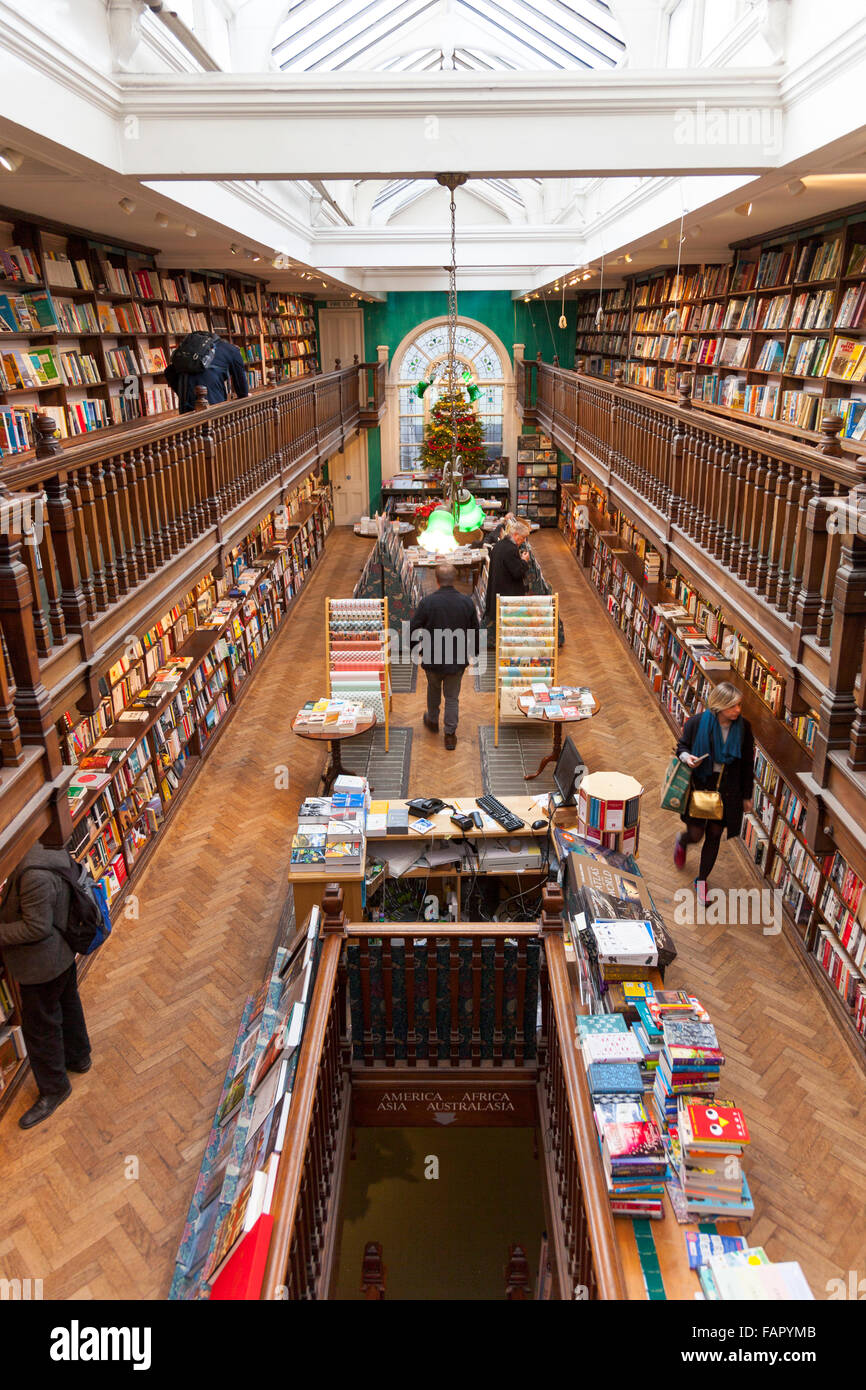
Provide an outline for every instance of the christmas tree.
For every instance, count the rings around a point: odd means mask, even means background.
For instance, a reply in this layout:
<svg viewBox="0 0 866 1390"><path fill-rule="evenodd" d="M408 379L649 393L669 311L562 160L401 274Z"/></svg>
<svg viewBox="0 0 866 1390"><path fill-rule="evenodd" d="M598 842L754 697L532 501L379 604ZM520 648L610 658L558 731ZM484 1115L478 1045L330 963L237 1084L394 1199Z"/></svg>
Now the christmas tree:
<svg viewBox="0 0 866 1390"><path fill-rule="evenodd" d="M432 410L429 420L425 427L425 435L421 450L423 465L426 469L440 469L456 455L462 456L462 468L464 473L482 470L486 462L486 453L482 440L482 426L462 387L458 385L454 388L446 386ZM452 422L452 407L456 426L456 449Z"/></svg>

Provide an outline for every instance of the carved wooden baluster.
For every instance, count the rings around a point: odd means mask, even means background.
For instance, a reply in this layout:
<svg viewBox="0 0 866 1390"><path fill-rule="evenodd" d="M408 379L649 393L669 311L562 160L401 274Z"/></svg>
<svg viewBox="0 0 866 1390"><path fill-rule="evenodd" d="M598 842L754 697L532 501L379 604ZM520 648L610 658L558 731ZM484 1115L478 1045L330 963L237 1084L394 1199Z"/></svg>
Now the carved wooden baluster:
<svg viewBox="0 0 866 1390"><path fill-rule="evenodd" d="M133 522L134 474L130 453L125 451L115 456L112 463L119 527L119 533L123 538L122 556L125 580L129 588L133 588L137 585L139 577L136 553L136 536Z"/></svg>
<svg viewBox="0 0 866 1390"><path fill-rule="evenodd" d="M780 556L780 575L777 596L777 606L785 612L788 617L793 617L801 586L803 548L798 552L798 546L804 545L806 510L810 494L808 473L795 467L785 504L785 518Z"/></svg>
<svg viewBox="0 0 866 1390"><path fill-rule="evenodd" d="M747 534L748 544L744 577L749 587L755 587L758 574L759 554L764 508L766 504L766 489L767 471L765 467L765 456L752 449L750 453L752 464L750 495L750 510Z"/></svg>
<svg viewBox="0 0 866 1390"><path fill-rule="evenodd" d="M43 607L40 580L40 572L36 557L36 533L31 519L19 524L21 529L22 541L20 553L27 571L30 588L33 598L32 617L36 648L40 657L48 656L52 648L51 633Z"/></svg>
<svg viewBox="0 0 866 1390"><path fill-rule="evenodd" d="M175 486L175 463L168 439L154 441L153 449L156 471L156 477L161 507L160 514L162 521L161 535L166 559L176 554L180 547L177 523L177 502Z"/></svg>
<svg viewBox="0 0 866 1390"><path fill-rule="evenodd" d="M50 529L55 558L60 580L60 599L66 631L72 633L82 633L88 619L86 600L79 581L79 564L76 552L75 523L71 501L68 495L65 474L55 474L45 479L45 487L47 502L47 522Z"/></svg>
<svg viewBox="0 0 866 1390"><path fill-rule="evenodd" d="M500 935L495 938L494 951L494 1018L493 1041L493 1066L502 1067L504 1034L503 1029L504 966L504 938Z"/></svg>
<svg viewBox="0 0 866 1390"><path fill-rule="evenodd" d="M119 597L128 592L130 586L127 574L125 558L126 543L122 527L121 515L116 474L117 458L113 457L104 461L102 468L105 496L105 505L109 526L109 536L114 556L114 567Z"/></svg>
<svg viewBox="0 0 866 1390"><path fill-rule="evenodd" d="M438 1009L438 959L437 938L428 936L425 948L427 959L428 1023L427 1067L438 1067L439 1060Z"/></svg>
<svg viewBox="0 0 866 1390"><path fill-rule="evenodd" d="M475 937L472 943L471 970L472 1001L471 1038L471 1063L473 1067L480 1067L482 1059L481 1010L482 976L483 959L482 954L482 939Z"/></svg>
<svg viewBox="0 0 866 1390"><path fill-rule="evenodd" d="M42 514L38 522L37 535L40 530L41 534L38 540L43 580L45 585L48 603L48 614L53 641L60 646L66 639L66 626L63 608L60 576L54 551L53 540L48 515L45 495L41 494L37 500Z"/></svg>
<svg viewBox="0 0 866 1390"><path fill-rule="evenodd" d="M683 456L685 443L685 423L679 415L675 420L670 440L668 482L670 493L668 500L668 514L673 525L679 525L684 504L683 490L684 486L684 472L685 468Z"/></svg>
<svg viewBox="0 0 866 1390"><path fill-rule="evenodd" d="M820 704L819 724L814 747L814 776L820 785L826 785L829 775L829 754L833 749L847 748L850 752L858 711L855 695L855 683L863 668L866 633L866 539L858 534L856 527L833 532L833 539L840 542L840 563L834 577L832 638L827 686ZM852 491L852 498L858 496L866 509L866 483ZM859 747L862 722L856 730ZM861 686L860 701L862 707L864 694Z"/></svg>
<svg viewBox="0 0 866 1390"><path fill-rule="evenodd" d="M724 441L720 438L714 439L707 433L706 473L703 508L703 516L701 521L700 542L707 554L714 554L719 525L720 505L722 481L721 461L724 450Z"/></svg>
<svg viewBox="0 0 866 1390"><path fill-rule="evenodd" d="M683 503L680 514L680 524L687 534L694 536L697 524L698 508L697 502L699 437L694 424L688 423L684 426L683 459Z"/></svg>
<svg viewBox="0 0 866 1390"><path fill-rule="evenodd" d="M716 521L712 536L712 553L722 563L726 546L730 545L730 532L728 524L731 491L733 483L731 464L731 445L729 440L723 439L720 443L717 461L718 481L718 488L716 506Z"/></svg>
<svg viewBox="0 0 866 1390"><path fill-rule="evenodd" d="M712 460L715 448L715 444L708 432L701 429L696 461L697 473L696 484L696 493L697 503L694 527L694 538L705 546L712 505L712 491L714 480L713 464Z"/></svg>
<svg viewBox="0 0 866 1390"><path fill-rule="evenodd" d="M62 761L57 732L52 715L51 704L41 678L33 618L33 598L27 569L21 558L20 537L8 520L6 525L0 528L0 628L6 643L10 669L15 687L14 703L22 744L33 743L41 745L45 750L48 779L52 780L60 774Z"/></svg>
<svg viewBox="0 0 866 1390"><path fill-rule="evenodd" d="M136 565L141 580L155 571L157 564L150 514L150 495L147 474L147 467L143 447L129 451L127 465L131 514L135 536Z"/></svg>
<svg viewBox="0 0 866 1390"><path fill-rule="evenodd" d="M736 521L736 534L739 542L737 551L736 574L745 581L749 561L751 524L755 505L755 496L753 483L755 470L755 458L753 450L742 448L741 453L741 472L742 486Z"/></svg>
<svg viewBox="0 0 866 1390"><path fill-rule="evenodd" d="M168 558L164 551L163 538L163 523L164 511L159 483L157 461L151 443L143 444L141 457L147 496L149 530L148 528L149 545L154 555L156 567L161 567Z"/></svg>
<svg viewBox="0 0 866 1390"><path fill-rule="evenodd" d="M199 536L207 524L207 502L208 494L206 452L205 442L206 432L198 421L191 436L191 472L194 502L193 509L193 538Z"/></svg>
<svg viewBox="0 0 866 1390"><path fill-rule="evenodd" d="M95 461L90 470L94 501L94 510L103 560L103 572L109 605L118 599L118 585L112 535L109 520L104 470L101 461Z"/></svg>
<svg viewBox="0 0 866 1390"><path fill-rule="evenodd" d="M76 476L80 490L83 509L83 517L89 553L91 558L93 590L98 611L104 611L108 606L108 592L105 578L104 559L100 545L93 481L89 467L83 467Z"/></svg>
<svg viewBox="0 0 866 1390"><path fill-rule="evenodd" d="M742 549L742 528L745 503L745 494L747 467L746 453L738 442L734 447L732 458L732 475L731 506L729 522L731 537L727 564L732 573L738 573Z"/></svg>
<svg viewBox="0 0 866 1390"><path fill-rule="evenodd" d="M14 682L11 678L5 640L0 630L0 765L5 767L20 766L23 761L23 748L20 729L14 707L15 691Z"/></svg>
<svg viewBox="0 0 866 1390"><path fill-rule="evenodd" d="M419 1039L416 1016L416 949L414 940L407 937L405 948L405 983L407 1028L406 1045L406 1066L414 1068L417 1064Z"/></svg>
<svg viewBox="0 0 866 1390"><path fill-rule="evenodd" d="M452 937L449 944L449 988L448 993L450 1017L449 1048L449 1061L452 1068L460 1065L460 1036L459 1017L460 995L460 950L458 938Z"/></svg>
<svg viewBox="0 0 866 1390"><path fill-rule="evenodd" d="M73 528L73 537L78 571L80 575L82 595L88 620L92 620L96 614L96 600L92 577L94 568L90 555L84 518L85 501L76 472L67 477L67 492Z"/></svg>
<svg viewBox="0 0 866 1390"><path fill-rule="evenodd" d="M762 485L763 497L760 513L760 523L756 541L757 558L754 579L754 586L759 593L766 595L768 575L772 556L773 532L777 491L779 477L774 460L762 453L761 457L764 468L764 473Z"/></svg>
<svg viewBox="0 0 866 1390"><path fill-rule="evenodd" d="M183 549L192 539L188 485L188 441L192 431L186 430L174 434L167 443L172 461L173 485L176 501L176 526L179 548Z"/></svg>
<svg viewBox="0 0 866 1390"><path fill-rule="evenodd" d="M841 556L841 537L837 526L831 531L828 526L828 537L824 570L821 581L821 596L815 628L815 637L819 644L825 646L829 643L834 614L834 605L833 598L836 578ZM842 499L843 506L846 499Z"/></svg>
<svg viewBox="0 0 866 1390"><path fill-rule="evenodd" d="M787 460L779 460L775 471L773 501L769 525L769 537L766 550L767 560L766 572L761 591L771 605L775 603L779 580L779 565L784 529L786 500L790 481L790 469Z"/></svg>
<svg viewBox="0 0 866 1390"><path fill-rule="evenodd" d="M812 494L807 507L803 540L802 583L796 603L794 618L799 634L812 634L816 632L822 597L822 587L825 571L828 543L827 525L828 517L827 498L833 486L827 480L820 476L813 480Z"/></svg>

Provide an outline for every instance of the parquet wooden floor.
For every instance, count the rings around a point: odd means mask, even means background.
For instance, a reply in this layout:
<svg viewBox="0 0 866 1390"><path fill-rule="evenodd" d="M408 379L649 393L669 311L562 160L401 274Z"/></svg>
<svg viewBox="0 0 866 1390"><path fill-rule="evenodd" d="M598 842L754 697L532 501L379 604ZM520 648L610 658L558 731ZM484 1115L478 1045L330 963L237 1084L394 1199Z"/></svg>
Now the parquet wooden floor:
<svg viewBox="0 0 866 1390"><path fill-rule="evenodd" d="M14 1120L35 1094L30 1082L0 1127L0 1277L43 1278L45 1298L165 1298L182 1227L244 1000L261 979L284 894L289 836L300 800L315 789L325 751L290 734L290 719L301 702L322 692L324 679L323 601L326 594L349 595L370 544L340 530L330 535L320 566L224 736L186 798L139 885L140 920L120 922L81 990L95 1052L90 1074L73 1078L74 1094L48 1123L25 1135ZM661 715L557 532L542 532L533 541L545 572L558 592L568 640L561 653L561 679L590 684L604 704L600 715L579 729L579 745L590 766L628 769L646 785L640 864L678 942L679 958L669 973L670 984L686 984L705 999L726 1049L725 1087L745 1109L754 1139L747 1167L758 1213L751 1234L776 1259L799 1259L818 1298L829 1278L866 1275L866 1087L813 986L784 937L764 937L758 928L675 925L672 892L692 876L673 869L670 853L676 819L657 810L657 787L673 741ZM450 753L420 724L426 687L422 676L416 693L395 696L394 721L415 728L409 793L481 794L477 728L492 719L492 699L464 680L457 751ZM745 871L733 846L724 845L714 881L724 887L745 883ZM278 790L274 774L282 764L290 769L290 789Z"/></svg>

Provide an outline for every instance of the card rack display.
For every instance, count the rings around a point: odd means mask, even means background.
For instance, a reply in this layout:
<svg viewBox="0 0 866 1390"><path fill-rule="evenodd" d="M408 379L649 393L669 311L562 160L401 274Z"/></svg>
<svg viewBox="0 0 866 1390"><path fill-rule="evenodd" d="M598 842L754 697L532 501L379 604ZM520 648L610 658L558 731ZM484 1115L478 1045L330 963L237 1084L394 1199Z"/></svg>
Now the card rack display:
<svg viewBox="0 0 866 1390"><path fill-rule="evenodd" d="M494 745L498 746L500 723L523 720L516 703L517 695L530 693L533 682L556 685L558 650L558 597L555 593L546 595L497 596L496 625L496 652L494 724Z"/></svg>
<svg viewBox="0 0 866 1390"><path fill-rule="evenodd" d="M325 598L326 659L329 697L346 699L362 705L376 715L378 722L384 724L386 752L389 746L389 731L391 692L390 663L389 659L390 641L387 598Z"/></svg>
<svg viewBox="0 0 866 1390"><path fill-rule="evenodd" d="M536 523L541 527L556 526L559 509L559 470L558 451L547 436L537 433L525 433L518 437L516 463L516 510L518 515Z"/></svg>
<svg viewBox="0 0 866 1390"><path fill-rule="evenodd" d="M820 430L822 415L829 410L842 417L842 439L866 439L866 208L861 206L736 245L731 263L663 268L629 278L625 286L606 291L601 304L597 293L578 294L576 353L590 374L611 379L620 367L628 384L668 394L675 393L678 375L685 369L694 374L693 399L704 404L785 428L808 439Z"/></svg>
<svg viewBox="0 0 866 1390"><path fill-rule="evenodd" d="M265 385L265 364L274 365L281 380L318 370L313 301L263 294L261 280L218 272L158 268L153 254L140 248L111 245L77 230L48 225L12 212L0 212L0 457L30 452L34 443L33 416L38 410L52 417L60 438L72 438L104 428L175 410L176 400L162 375L175 346L188 332L205 329L239 346L251 389Z"/></svg>

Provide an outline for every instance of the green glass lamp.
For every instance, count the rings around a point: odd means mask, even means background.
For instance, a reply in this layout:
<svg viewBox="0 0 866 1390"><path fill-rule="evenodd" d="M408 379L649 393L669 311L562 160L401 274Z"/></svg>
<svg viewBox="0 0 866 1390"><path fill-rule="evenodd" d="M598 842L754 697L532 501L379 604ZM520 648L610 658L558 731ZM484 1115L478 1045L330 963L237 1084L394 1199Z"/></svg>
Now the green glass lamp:
<svg viewBox="0 0 866 1390"><path fill-rule="evenodd" d="M460 531L470 532L480 527L485 519L485 513L471 493L465 492L460 496L457 517L457 526Z"/></svg>
<svg viewBox="0 0 866 1390"><path fill-rule="evenodd" d="M458 548L458 543L454 535L454 518L451 512L442 506L431 512L426 528L418 538L418 544L424 549L435 554L446 554Z"/></svg>

